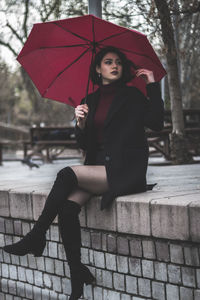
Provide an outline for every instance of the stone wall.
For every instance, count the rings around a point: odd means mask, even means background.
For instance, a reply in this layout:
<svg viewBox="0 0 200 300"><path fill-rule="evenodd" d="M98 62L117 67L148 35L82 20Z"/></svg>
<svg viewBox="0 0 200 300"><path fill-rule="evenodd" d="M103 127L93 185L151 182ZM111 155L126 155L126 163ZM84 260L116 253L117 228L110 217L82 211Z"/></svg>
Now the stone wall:
<svg viewBox="0 0 200 300"><path fill-rule="evenodd" d="M187 196L188 202L178 200L182 195L178 193L169 206L170 197L162 198L158 191L118 198L110 210L99 212L99 198L94 198L82 211L80 216L82 228L82 262L89 266L97 281L96 286L87 286L84 291L84 299L93 300L137 300L148 299L171 300L195 300L200 299L200 265L199 224L199 209L196 203L200 194L196 193ZM0 250L0 300L11 300L33 299L66 300L70 292L69 270L58 230L56 221L47 233L47 246L43 256L39 258L29 255L21 257L10 255ZM40 212L45 200L45 195L32 193L28 194L18 192L0 191L0 247L18 240L29 231Z"/></svg>

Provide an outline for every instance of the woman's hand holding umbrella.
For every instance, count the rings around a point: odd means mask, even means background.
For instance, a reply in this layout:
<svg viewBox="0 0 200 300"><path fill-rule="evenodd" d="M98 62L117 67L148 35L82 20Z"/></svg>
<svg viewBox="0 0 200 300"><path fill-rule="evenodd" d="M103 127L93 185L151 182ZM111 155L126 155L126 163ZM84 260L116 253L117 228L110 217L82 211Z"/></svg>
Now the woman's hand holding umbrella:
<svg viewBox="0 0 200 300"><path fill-rule="evenodd" d="M155 82L155 80L154 76L153 71L152 71L145 69L138 69L136 72L136 77L140 77L140 75L142 79L143 78L146 83L147 84Z"/></svg>
<svg viewBox="0 0 200 300"><path fill-rule="evenodd" d="M89 111L88 106L87 104L81 104L83 105L78 105L75 109L75 116L77 121L77 125L80 129L84 129L85 125L85 124L87 117Z"/></svg>

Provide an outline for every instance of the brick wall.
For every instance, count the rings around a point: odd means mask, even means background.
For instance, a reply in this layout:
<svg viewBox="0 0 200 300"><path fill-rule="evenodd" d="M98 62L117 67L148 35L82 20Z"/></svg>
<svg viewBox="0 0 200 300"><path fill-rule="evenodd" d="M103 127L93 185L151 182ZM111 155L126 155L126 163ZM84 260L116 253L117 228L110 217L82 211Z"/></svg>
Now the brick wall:
<svg viewBox="0 0 200 300"><path fill-rule="evenodd" d="M84 218L89 213L87 209L87 213L83 211L81 216L82 232L82 262L88 265L98 282L94 287L88 285L84 290L84 299L93 300L137 300L148 299L171 300L195 300L200 299L200 243L181 240L173 240L142 235L128 234L106 229L96 228L94 224L98 224L99 220L88 222ZM32 299L39 300L49 299L66 300L70 292L69 270L68 266L56 223L54 222L47 234L47 246L43 256L39 258L29 255L21 257L10 255L0 250L0 299L13 300ZM40 195L26 195L2 192L0 211L0 247L18 240L30 230L43 202L45 197ZM107 220L111 225L113 220ZM112 209L109 216L112 217Z"/></svg>

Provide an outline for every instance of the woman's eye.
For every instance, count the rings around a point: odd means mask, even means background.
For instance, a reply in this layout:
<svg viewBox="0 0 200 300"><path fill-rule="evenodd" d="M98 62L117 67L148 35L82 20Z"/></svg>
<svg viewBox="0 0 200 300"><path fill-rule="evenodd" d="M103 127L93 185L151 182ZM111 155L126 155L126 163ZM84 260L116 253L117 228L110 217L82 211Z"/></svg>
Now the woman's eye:
<svg viewBox="0 0 200 300"><path fill-rule="evenodd" d="M106 61L105 64L109 64L109 65L113 62L110 61Z"/></svg>

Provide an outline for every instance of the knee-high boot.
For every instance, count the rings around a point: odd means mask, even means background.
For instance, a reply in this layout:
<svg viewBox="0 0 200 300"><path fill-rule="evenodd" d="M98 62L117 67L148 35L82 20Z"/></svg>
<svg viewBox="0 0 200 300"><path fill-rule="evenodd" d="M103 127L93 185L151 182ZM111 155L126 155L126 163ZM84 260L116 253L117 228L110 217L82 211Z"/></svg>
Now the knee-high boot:
<svg viewBox="0 0 200 300"><path fill-rule="evenodd" d="M81 235L80 228L79 215L81 208L79 204L69 200L67 200L64 204L58 215L58 220L59 228L65 250L67 259L69 265L71 278L71 282L72 292L69 300L76 300L80 298L83 293L83 288L84 284L90 284L95 281L94 277L86 266L81 263Z"/></svg>
<svg viewBox="0 0 200 300"><path fill-rule="evenodd" d="M11 245L6 246L2 249L9 253L17 255L22 256L29 253L33 254L36 256L41 256L44 250L46 243L46 232L58 213L59 209L67 199L72 190L76 187L78 183L76 175L70 167L66 167L58 172L56 179L50 192L46 200L45 205L41 214L33 228L23 239L16 243Z"/></svg>

